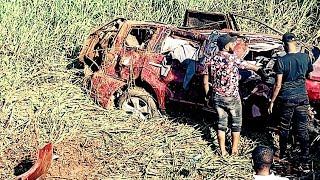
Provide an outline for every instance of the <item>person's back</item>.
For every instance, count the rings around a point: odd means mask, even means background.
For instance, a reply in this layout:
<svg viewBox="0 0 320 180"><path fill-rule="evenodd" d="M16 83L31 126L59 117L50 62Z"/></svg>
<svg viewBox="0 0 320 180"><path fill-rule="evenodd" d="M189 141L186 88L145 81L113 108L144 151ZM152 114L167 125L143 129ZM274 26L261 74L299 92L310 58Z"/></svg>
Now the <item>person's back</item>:
<svg viewBox="0 0 320 180"><path fill-rule="evenodd" d="M305 98L307 97L307 95L305 83L307 73L309 73L310 65L312 69L312 65L309 59L307 54L298 52L296 53L288 53L284 56L278 60L279 62L275 64L277 65L275 68L276 73L280 73L283 74L282 85L283 83L282 88L280 91L279 97L282 99L289 99L298 97Z"/></svg>
<svg viewBox="0 0 320 180"><path fill-rule="evenodd" d="M236 56L227 52L220 51L217 54L214 58L214 60L211 65L211 70L212 82L213 90L219 95L225 97L231 97L229 96L239 97L239 93L238 86L240 77L239 76L239 72L238 67L243 68L241 65L242 61L236 58Z"/></svg>
<svg viewBox="0 0 320 180"><path fill-rule="evenodd" d="M299 52L295 35L291 33L285 33L282 38L287 55L279 59L275 64L276 79L268 111L272 114L273 104L277 99L278 109L278 114L280 129L280 158L284 159L288 158L287 145L291 128L291 124L295 124L296 131L294 131L299 142L300 146L300 155L299 160L302 168L308 171L309 161L309 135L307 127L308 127L308 116L309 100L307 95L305 83L306 78L313 69L311 61L306 54Z"/></svg>

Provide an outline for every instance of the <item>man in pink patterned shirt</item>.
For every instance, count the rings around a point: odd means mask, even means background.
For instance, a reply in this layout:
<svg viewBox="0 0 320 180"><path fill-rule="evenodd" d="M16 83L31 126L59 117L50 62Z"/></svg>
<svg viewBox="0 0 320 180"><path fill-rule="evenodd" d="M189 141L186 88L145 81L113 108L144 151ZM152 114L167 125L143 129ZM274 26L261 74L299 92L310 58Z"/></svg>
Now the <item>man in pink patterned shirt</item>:
<svg viewBox="0 0 320 180"><path fill-rule="evenodd" d="M214 105L217 111L218 117L218 140L222 156L226 155L227 153L225 146L225 133L228 127L228 117L229 115L231 120L232 142L232 154L234 155L238 154L238 147L240 139L240 134L242 123L242 106L238 88L239 82L240 77L238 69L248 69L256 71L260 76L265 76L264 71L260 68L245 61L240 59L233 53L236 43L236 37L232 37L228 35L220 35L217 41L217 45L219 48L219 52L214 56L210 57L206 59L206 66L204 72L204 86L206 97L210 96L208 95L210 82L212 85L214 96Z"/></svg>

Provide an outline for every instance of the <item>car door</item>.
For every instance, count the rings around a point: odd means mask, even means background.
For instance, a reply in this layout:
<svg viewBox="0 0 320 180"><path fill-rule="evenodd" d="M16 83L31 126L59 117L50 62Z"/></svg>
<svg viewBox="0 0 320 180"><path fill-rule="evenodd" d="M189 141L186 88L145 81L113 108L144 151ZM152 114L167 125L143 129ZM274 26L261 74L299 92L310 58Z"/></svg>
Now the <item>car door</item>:
<svg viewBox="0 0 320 180"><path fill-rule="evenodd" d="M166 64L170 64L170 70L167 76L163 77L163 81L167 84L167 88L172 92L172 96L170 97L170 101L181 103L195 105L202 104L204 103L200 101L204 98L197 98L203 94L202 77L197 76L195 71L196 67L199 63L198 54L202 45L202 41L190 38L189 35L193 33L191 32L177 30L173 30L168 32L162 43L161 52L166 55Z"/></svg>
<svg viewBox="0 0 320 180"><path fill-rule="evenodd" d="M157 34L158 30L157 28L151 25L145 24L132 24L128 30L126 35L125 35L122 43L122 47L119 53L118 62L118 69L117 71L120 78L127 79L137 79L140 74L140 72L143 68L144 62L152 53L152 47L155 35Z"/></svg>

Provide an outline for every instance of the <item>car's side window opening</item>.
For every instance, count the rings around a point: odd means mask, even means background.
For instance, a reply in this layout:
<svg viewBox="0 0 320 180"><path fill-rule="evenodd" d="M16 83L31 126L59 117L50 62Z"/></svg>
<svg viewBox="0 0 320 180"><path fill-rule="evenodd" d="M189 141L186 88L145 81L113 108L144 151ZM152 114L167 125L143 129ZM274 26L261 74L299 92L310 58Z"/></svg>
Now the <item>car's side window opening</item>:
<svg viewBox="0 0 320 180"><path fill-rule="evenodd" d="M186 60L192 60L197 61L198 59L199 52L197 51L200 49L200 45L196 42L191 41L178 36L171 35L167 37L166 37L163 42L161 48L161 53L163 54L170 55L171 58L174 59L178 60L181 63Z"/></svg>
<svg viewBox="0 0 320 180"><path fill-rule="evenodd" d="M113 24L109 24L109 25L102 28L100 33L99 34L100 43L102 48L105 49L111 49L114 43L116 37L123 23L123 20L121 19L116 20Z"/></svg>
<svg viewBox="0 0 320 180"><path fill-rule="evenodd" d="M118 32L118 29L114 26L107 26L99 32L98 36L99 40L97 42L93 47L92 52L90 57L86 57L84 60L89 67L90 67L93 72L97 71L101 65L104 58L105 53L113 47L114 41L115 38Z"/></svg>
<svg viewBox="0 0 320 180"><path fill-rule="evenodd" d="M104 34L103 39L102 37L100 43L104 50L105 48L107 49L111 49L113 45L115 37L117 34L117 32L111 32Z"/></svg>
<svg viewBox="0 0 320 180"><path fill-rule="evenodd" d="M136 27L132 29L128 35L125 41L125 45L129 47L134 47L140 49L146 49L150 41L155 33L156 29L154 28L140 28Z"/></svg>

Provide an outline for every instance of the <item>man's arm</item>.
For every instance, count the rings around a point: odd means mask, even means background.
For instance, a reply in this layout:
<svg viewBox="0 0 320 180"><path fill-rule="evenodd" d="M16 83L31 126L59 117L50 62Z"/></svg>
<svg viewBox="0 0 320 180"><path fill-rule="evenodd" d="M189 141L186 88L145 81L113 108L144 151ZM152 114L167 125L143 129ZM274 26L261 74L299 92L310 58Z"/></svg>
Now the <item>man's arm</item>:
<svg viewBox="0 0 320 180"><path fill-rule="evenodd" d="M256 72L259 71L257 70L261 68L253 64L249 63L243 59L238 57L237 55L233 54L230 56L231 61L232 60L234 60L234 62L237 66L238 68L243 69L252 70Z"/></svg>
<svg viewBox="0 0 320 180"><path fill-rule="evenodd" d="M208 96L209 88L209 66L211 66L210 61L211 59L205 57L203 67L201 74L203 75L203 85L205 93L205 98L209 97Z"/></svg>
<svg viewBox="0 0 320 180"><path fill-rule="evenodd" d="M274 86L272 95L270 104L268 110L268 111L271 115L272 111L274 102L276 99L279 93L282 86L282 82L284 71L284 66L282 62L282 60L280 57L275 63L274 67L274 71L277 75L276 76L276 80Z"/></svg>
<svg viewBox="0 0 320 180"><path fill-rule="evenodd" d="M276 81L274 85L273 92L271 100L271 103L273 103L276 99L279 93L282 86L282 82L283 74L277 74L276 79Z"/></svg>
<svg viewBox="0 0 320 180"><path fill-rule="evenodd" d="M252 70L256 72L261 78L263 80L267 79L268 77L267 73L265 72L263 68L247 62L245 61L242 62L242 67L245 69Z"/></svg>
<svg viewBox="0 0 320 180"><path fill-rule="evenodd" d="M203 82L205 93L205 97L209 96L208 95L209 89L209 75L207 74L205 74L203 78Z"/></svg>
<svg viewBox="0 0 320 180"><path fill-rule="evenodd" d="M282 82L283 74L277 74L276 79L276 81L274 85L272 96L270 104L268 110L269 113L273 113L272 112L273 105L279 93L282 86Z"/></svg>
<svg viewBox="0 0 320 180"><path fill-rule="evenodd" d="M261 76L262 79L267 79L268 77L268 76L264 70L263 69L263 68L247 62L248 61L242 60L244 59L239 59L236 55L232 55L231 59L232 58L235 59L235 62L238 67L238 68L243 69L252 70L256 72L259 76Z"/></svg>
<svg viewBox="0 0 320 180"><path fill-rule="evenodd" d="M243 64L244 68L250 70L252 70L256 72L261 68L255 65L244 61Z"/></svg>
<svg viewBox="0 0 320 180"><path fill-rule="evenodd" d="M308 67L306 75L307 79L308 78L310 77L310 73L313 71L313 67L311 59L307 56L308 60Z"/></svg>

